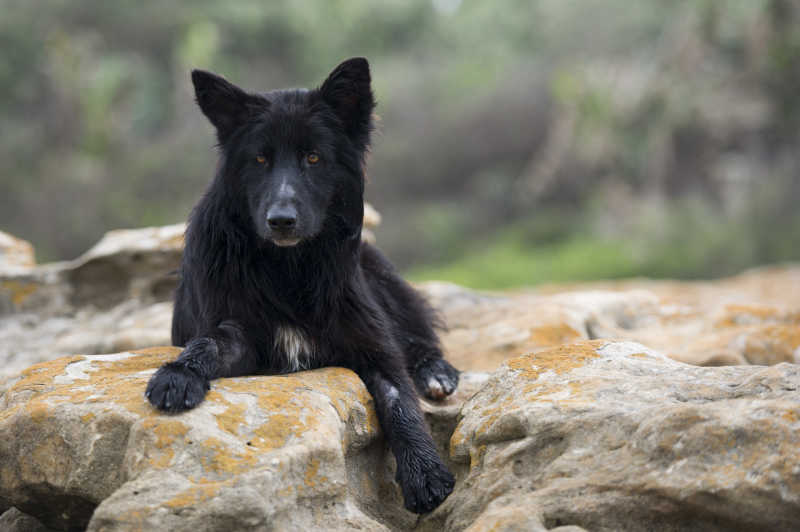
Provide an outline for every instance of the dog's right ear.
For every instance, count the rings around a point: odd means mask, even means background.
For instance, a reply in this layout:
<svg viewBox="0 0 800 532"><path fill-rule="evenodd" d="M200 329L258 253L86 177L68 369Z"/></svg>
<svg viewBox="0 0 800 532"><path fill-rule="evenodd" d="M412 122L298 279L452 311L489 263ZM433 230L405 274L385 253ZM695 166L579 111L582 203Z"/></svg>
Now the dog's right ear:
<svg viewBox="0 0 800 532"><path fill-rule="evenodd" d="M263 106L267 103L263 98L249 94L216 74L201 70L192 70L191 77L195 90L196 100L203 113L215 127L220 144L224 144L238 126L242 124L259 104Z"/></svg>

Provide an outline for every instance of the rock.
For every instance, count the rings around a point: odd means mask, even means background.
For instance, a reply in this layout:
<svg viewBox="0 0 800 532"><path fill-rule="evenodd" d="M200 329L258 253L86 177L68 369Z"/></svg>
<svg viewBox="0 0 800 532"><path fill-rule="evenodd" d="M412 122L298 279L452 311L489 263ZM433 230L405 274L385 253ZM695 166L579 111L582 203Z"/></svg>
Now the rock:
<svg viewBox="0 0 800 532"><path fill-rule="evenodd" d="M435 440L457 475L456 491L435 511L419 518L405 511L393 475L393 460L380 436L370 396L356 375L339 367L279 376L258 376L215 380L204 404L182 415L163 415L151 409L141 394L155 367L178 354L179 348L161 348L111 355L73 356L33 366L12 380L0 403L0 499L17 508L3 514L55 529L120 530L239 530L288 529L329 530L519 531L732 530L792 530L800 528L800 395L800 368L792 364L701 368L676 362L638 343L595 339L512 357L491 375L466 373L457 394L441 404L422 403Z"/></svg>
<svg viewBox="0 0 800 532"><path fill-rule="evenodd" d="M393 482L393 459L381 440L371 398L359 378L347 369L332 368L287 375L216 380L203 405L182 415L163 415L151 408L142 396L147 380L157 367L178 355L179 348L160 348L112 355L75 356L35 365L13 379L0 403L0 498L50 527L62 530L87 527L91 531L134 530L260 530L265 529L384 530L410 527L417 517L403 509L400 490ZM461 402L485 382L485 377L467 375L458 399L440 406L426 405L429 421L438 431L445 455Z"/></svg>
<svg viewBox="0 0 800 532"><path fill-rule="evenodd" d="M7 532L53 532L53 529L47 527L35 518L21 512L15 508L11 508L0 515L0 530Z"/></svg>
<svg viewBox="0 0 800 532"><path fill-rule="evenodd" d="M650 322L659 315L658 296L644 290L632 290L621 292L593 290L543 296L528 292L500 295L481 294L447 283L426 283L420 287L443 316L448 328L442 332L442 339L449 357L456 367L473 371L491 371L506 359L522 352L536 351L584 339L595 338L606 333L616 334L619 330Z"/></svg>
<svg viewBox="0 0 800 532"><path fill-rule="evenodd" d="M83 255L71 263L69 268L64 270L64 280L70 287L71 305L76 308L91 305L99 309L108 309L126 301L135 300L145 303L170 300L177 280L176 270L180 262L183 246L184 223L167 226L130 230L118 230L107 232L100 241Z"/></svg>
<svg viewBox="0 0 800 532"><path fill-rule="evenodd" d="M177 278L173 272L179 263L182 250L184 225L179 225L109 232L91 249L73 261L46 264L23 271L0 272L0 314L34 313L45 317L67 315L89 306L96 311L103 311L130 300L138 301L140 305L169 300Z"/></svg>
<svg viewBox="0 0 800 532"><path fill-rule="evenodd" d="M657 530L800 530L800 395L800 368L792 364L703 368L677 362L634 342L595 340L513 357L494 372L485 387L465 403L450 443L451 459L462 467L455 491L430 518L446 530L483 529L497 525L501 530L546 529L559 526L581 527L594 531Z"/></svg>
<svg viewBox="0 0 800 532"><path fill-rule="evenodd" d="M25 269L33 267L36 265L34 250L33 246L29 242L15 237L7 233L0 231L0 271L6 271L16 269Z"/></svg>
<svg viewBox="0 0 800 532"><path fill-rule="evenodd" d="M765 268L720 281L686 282L638 280L548 286L502 294L484 294L444 283L425 283L420 286L443 316L448 328L441 336L450 358L457 367L477 371L492 371L501 362L522 352L537 351L583 339L614 338L636 341L658 350L679 361L699 365L771 364L800 361L800 266Z"/></svg>
<svg viewBox="0 0 800 532"><path fill-rule="evenodd" d="M346 457L374 443L379 429L366 390L355 375L339 368L279 377L254 377L216 381L204 405L181 416L160 415L145 402L142 394L148 378L156 367L179 354L175 347L137 353L65 358L29 368L5 394L6 409L0 415L0 460L2 475L1 496L51 527L62 529L88 525L88 530L193 530L212 522L224 530L255 530L266 523L318 527L323 523L335 530L357 525L374 531L384 528L361 511L346 491L349 473L366 483L379 481L379 472L358 469L357 459L346 466ZM315 507L329 509L323 515Z"/></svg>
<svg viewBox="0 0 800 532"><path fill-rule="evenodd" d="M376 228L381 222L381 216L377 210L373 206L368 203L364 203L364 216L363 223L365 228L372 229Z"/></svg>

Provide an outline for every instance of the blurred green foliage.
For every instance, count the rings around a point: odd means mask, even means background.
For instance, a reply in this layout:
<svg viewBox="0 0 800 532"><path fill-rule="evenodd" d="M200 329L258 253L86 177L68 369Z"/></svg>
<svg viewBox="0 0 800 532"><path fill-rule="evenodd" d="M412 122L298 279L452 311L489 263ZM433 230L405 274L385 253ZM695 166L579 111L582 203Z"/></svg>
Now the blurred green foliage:
<svg viewBox="0 0 800 532"><path fill-rule="evenodd" d="M651 0L637 3L620 0L541 0L275 1L107 2L84 0L0 0L0 228L34 242L40 261L75 257L109 229L182 222L214 172L213 132L195 107L187 72L192 68L213 69L249 90L316 85L343 58L362 54L371 60L380 121L369 164L368 198L385 217L377 240L393 260L416 279L438 277L487 288L546 282L642 275L689 278L718 276L759 264L800 259L800 149L800 6L795 0Z"/></svg>

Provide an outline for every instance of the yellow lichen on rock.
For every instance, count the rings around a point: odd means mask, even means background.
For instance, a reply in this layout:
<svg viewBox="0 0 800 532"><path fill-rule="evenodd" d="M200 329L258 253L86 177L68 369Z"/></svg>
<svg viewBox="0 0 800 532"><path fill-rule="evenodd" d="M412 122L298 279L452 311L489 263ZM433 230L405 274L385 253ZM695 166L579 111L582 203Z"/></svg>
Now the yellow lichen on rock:
<svg viewBox="0 0 800 532"><path fill-rule="evenodd" d="M183 440L190 428L180 421L171 419L161 419L154 416L143 420L141 426L143 430L151 433L154 437L152 457L150 455L150 464L155 467L160 468L169 467L175 454L173 446L179 439Z"/></svg>
<svg viewBox="0 0 800 532"><path fill-rule="evenodd" d="M592 360L601 358L597 351L609 341L595 340L554 347L543 351L528 353L506 361L499 371L503 373L503 384L498 386L489 385L481 392L484 396L481 402L471 402L467 410L462 411L462 415L473 413L481 418L481 423L475 425L460 424L453 433L450 440L451 457L454 461L476 463L475 448L503 439L517 437L524 432L520 419L514 416L514 412L524 409L529 403L540 401L562 403L575 401L582 390L579 381L557 382L541 378L546 375L561 376L584 366Z"/></svg>
<svg viewBox="0 0 800 532"><path fill-rule="evenodd" d="M0 291L5 292L12 302L17 309L22 306L28 298L40 288L39 284L33 281L3 280L5 281L0 282Z"/></svg>
<svg viewBox="0 0 800 532"><path fill-rule="evenodd" d="M11 486L45 483L60 491L54 500L63 501L64 509L54 507L52 523L62 526L78 521L85 528L92 514L70 515L72 500L85 500L88 485L94 502L123 505L109 514L126 516L126 527L145 530L158 512L193 512L207 504L213 504L225 486L254 483L248 490L258 490L276 514L296 506L298 500L322 499L340 504L347 498L345 459L351 445L365 446L377 436L379 429L368 391L354 372L340 368L329 368L287 375L245 377L215 380L203 403L196 408L177 415L164 414L151 406L143 396L148 379L160 365L177 357L181 348L163 347L110 355L72 356L31 367L10 386L5 396L8 406L0 415L0 453L3 481ZM347 518L363 523L372 522L347 502ZM7 435L24 430L30 437L23 453L20 441ZM118 500L112 496L124 482L132 490ZM99 511L99 522L116 521Z"/></svg>
<svg viewBox="0 0 800 532"><path fill-rule="evenodd" d="M800 385L800 374L794 364L754 367L704 368L677 363L637 343L603 340L565 346L512 359L491 376L487 384L465 404L450 442L451 456L456 462L469 465L446 504L449 512L443 527L448 530L483 530L497 526L512 529L553 529L554 516L563 516L562 524L579 525L589 530L623 530L635 523L659 523L632 527L685 530L687 511L698 530L728 530L730 523L747 523L746 529L798 530L799 463L797 452L800 409L796 391ZM687 509L686 501L704 500L712 492L714 504L701 504L696 511ZM529 519L542 511L538 525ZM528 512L516 512L523 500Z"/></svg>
<svg viewBox="0 0 800 532"><path fill-rule="evenodd" d="M600 340L564 345L532 354L517 357L507 362L508 367L518 372L520 376L526 379L535 380L544 372L553 371L558 374L565 373L583 365L590 359L600 358L595 349L609 342Z"/></svg>
<svg viewBox="0 0 800 532"><path fill-rule="evenodd" d="M560 345L576 341L582 337L579 332L569 325L563 323L545 326L530 328L530 342L542 347Z"/></svg>
<svg viewBox="0 0 800 532"><path fill-rule="evenodd" d="M163 505L171 509L175 509L191 507L210 499L217 495L221 487L230 482L211 482L193 486L164 502Z"/></svg>

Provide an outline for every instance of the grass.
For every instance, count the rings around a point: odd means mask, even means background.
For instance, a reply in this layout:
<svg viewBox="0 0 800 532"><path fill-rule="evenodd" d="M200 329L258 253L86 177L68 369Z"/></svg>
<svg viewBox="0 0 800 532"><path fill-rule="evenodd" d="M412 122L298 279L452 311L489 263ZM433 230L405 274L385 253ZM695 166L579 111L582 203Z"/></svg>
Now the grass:
<svg viewBox="0 0 800 532"><path fill-rule="evenodd" d="M539 246L530 246L513 234L504 236L487 244L485 249L468 253L462 257L444 265L419 267L406 273L411 281L444 280L478 289L500 289L544 283L628 277L642 273L641 269L629 248L622 242L600 240L578 236L559 243L551 243Z"/></svg>
<svg viewBox="0 0 800 532"><path fill-rule="evenodd" d="M750 211L738 216L726 216L695 201L682 204L675 203L664 209L643 209L613 232L600 236L598 218L588 214L576 221L553 213L503 229L492 237L472 243L464 252L444 263L413 268L404 274L412 281L443 280L478 289L502 289L540 284L638 277L687 279L716 278L733 274L758 265L800 260L800 214L786 214L763 209Z"/></svg>

